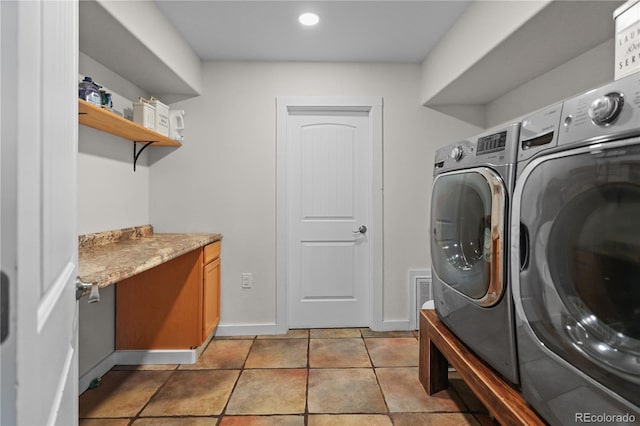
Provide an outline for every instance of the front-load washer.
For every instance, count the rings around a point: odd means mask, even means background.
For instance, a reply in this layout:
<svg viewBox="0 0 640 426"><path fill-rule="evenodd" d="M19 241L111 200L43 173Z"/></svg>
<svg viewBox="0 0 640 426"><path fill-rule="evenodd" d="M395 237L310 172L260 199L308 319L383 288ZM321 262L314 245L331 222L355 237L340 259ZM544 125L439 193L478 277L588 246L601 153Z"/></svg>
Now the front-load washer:
<svg viewBox="0 0 640 426"><path fill-rule="evenodd" d="M553 425L584 423L601 424L640 424L640 74L636 74L539 111L522 121L511 223L511 263L513 293L515 304L520 383L523 396L546 421Z"/></svg>
<svg viewBox="0 0 640 426"><path fill-rule="evenodd" d="M510 125L490 130L472 138L442 148L436 151L431 203L430 236L435 308L439 317L460 340L511 383L517 384L518 380L512 297L508 277L508 207L514 184L514 172L520 123Z"/></svg>

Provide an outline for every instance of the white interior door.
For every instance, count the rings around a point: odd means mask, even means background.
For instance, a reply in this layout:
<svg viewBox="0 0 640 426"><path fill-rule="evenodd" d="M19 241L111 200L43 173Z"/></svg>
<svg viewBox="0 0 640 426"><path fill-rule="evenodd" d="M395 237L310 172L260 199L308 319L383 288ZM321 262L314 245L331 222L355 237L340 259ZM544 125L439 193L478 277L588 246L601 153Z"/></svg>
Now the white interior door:
<svg viewBox="0 0 640 426"><path fill-rule="evenodd" d="M77 274L76 196L78 32L78 3L73 1L30 1L16 3L15 51L17 72L15 85L14 106L17 116L16 137L12 143L16 144L17 243L15 260L17 301L14 316L16 323L16 412L17 424L31 425L78 424L78 408L77 303L75 297L75 278ZM3 43L2 59L4 63L5 52Z"/></svg>
<svg viewBox="0 0 640 426"><path fill-rule="evenodd" d="M371 284L370 276L371 246L369 239L371 228L371 160L369 115L367 111L302 111L289 112L287 125L288 149L289 250L288 267L289 324L290 328L313 327L357 327L369 325Z"/></svg>

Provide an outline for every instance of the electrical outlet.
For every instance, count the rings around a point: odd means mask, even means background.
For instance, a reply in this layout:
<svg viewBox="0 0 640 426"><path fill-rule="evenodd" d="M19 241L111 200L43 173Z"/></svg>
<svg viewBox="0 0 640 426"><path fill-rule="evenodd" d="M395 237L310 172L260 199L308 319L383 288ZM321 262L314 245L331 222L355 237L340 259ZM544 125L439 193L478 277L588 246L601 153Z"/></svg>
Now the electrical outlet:
<svg viewBox="0 0 640 426"><path fill-rule="evenodd" d="M253 279L252 273L242 273L242 288L250 288L252 287Z"/></svg>

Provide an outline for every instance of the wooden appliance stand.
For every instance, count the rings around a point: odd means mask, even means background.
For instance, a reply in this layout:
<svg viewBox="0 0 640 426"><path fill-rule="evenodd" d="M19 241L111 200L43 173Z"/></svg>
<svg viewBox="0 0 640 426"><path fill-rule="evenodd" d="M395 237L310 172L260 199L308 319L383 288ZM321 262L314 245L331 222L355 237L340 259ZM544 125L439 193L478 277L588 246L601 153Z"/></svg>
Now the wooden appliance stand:
<svg viewBox="0 0 640 426"><path fill-rule="evenodd" d="M500 424L507 425L522 425L529 426L546 424L536 414L524 400L521 395L504 381L454 336L451 332L439 319L434 310L422 310L420 318L420 344L419 377L421 383L429 395L448 388L448 362L452 365L475 394Z"/></svg>

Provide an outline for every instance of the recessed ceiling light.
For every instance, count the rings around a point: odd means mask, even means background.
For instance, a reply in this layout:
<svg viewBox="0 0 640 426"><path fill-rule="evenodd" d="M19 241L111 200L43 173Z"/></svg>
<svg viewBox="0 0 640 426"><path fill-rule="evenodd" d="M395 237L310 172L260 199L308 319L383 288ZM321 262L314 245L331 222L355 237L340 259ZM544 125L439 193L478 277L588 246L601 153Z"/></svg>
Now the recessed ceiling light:
<svg viewBox="0 0 640 426"><path fill-rule="evenodd" d="M309 26L313 26L319 23L319 17L317 14L313 13L304 13L299 16L299 21L302 25Z"/></svg>

